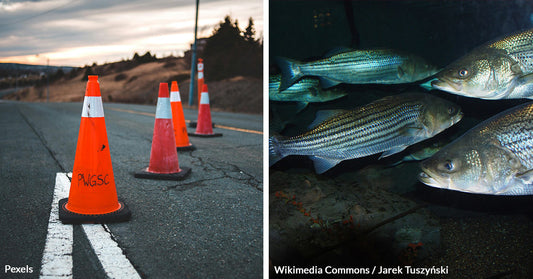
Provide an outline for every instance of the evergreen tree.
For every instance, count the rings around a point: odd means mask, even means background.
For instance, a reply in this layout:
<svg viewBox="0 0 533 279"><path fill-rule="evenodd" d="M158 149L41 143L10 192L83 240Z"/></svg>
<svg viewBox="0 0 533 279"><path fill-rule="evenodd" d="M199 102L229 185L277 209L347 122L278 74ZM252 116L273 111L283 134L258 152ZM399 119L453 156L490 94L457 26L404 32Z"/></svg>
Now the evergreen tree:
<svg viewBox="0 0 533 279"><path fill-rule="evenodd" d="M255 31L254 27L253 18L252 19L250 16L248 25L243 35L245 40L248 42L255 42L254 35L255 37Z"/></svg>
<svg viewBox="0 0 533 279"><path fill-rule="evenodd" d="M253 26L253 19L250 18L248 28L243 32L239 29L237 20L233 21L228 14L214 31L212 36L208 40L204 52L198 56L204 58L206 80L219 80L240 75L262 77L262 46L254 39L255 33Z"/></svg>
<svg viewBox="0 0 533 279"><path fill-rule="evenodd" d="M133 62L140 64L152 62L157 60L156 56L151 54L150 51L147 51L144 55L140 56L136 51L133 57Z"/></svg>

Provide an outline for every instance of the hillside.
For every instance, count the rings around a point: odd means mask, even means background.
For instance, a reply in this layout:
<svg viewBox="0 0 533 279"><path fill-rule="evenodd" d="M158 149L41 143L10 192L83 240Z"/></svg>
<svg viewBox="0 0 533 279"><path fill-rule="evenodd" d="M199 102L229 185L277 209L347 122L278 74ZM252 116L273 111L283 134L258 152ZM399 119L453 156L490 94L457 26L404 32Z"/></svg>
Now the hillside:
<svg viewBox="0 0 533 279"><path fill-rule="evenodd" d="M22 74L30 75L33 74L39 74L42 72L48 72L52 73L58 71L56 70L61 69L65 72L68 72L75 67L63 66L59 66L61 67L56 66L38 65L23 64L15 63L0 63L0 78L11 76L15 74L19 75Z"/></svg>
<svg viewBox="0 0 533 279"><path fill-rule="evenodd" d="M169 57L152 62L136 65L132 65L130 61L125 61L90 67L91 71L99 76L101 92L104 102L114 102L148 104L156 104L158 90L160 82L170 82L174 80L178 81L183 105L187 106L188 102L190 75L190 69L186 68L186 61L182 58ZM213 110L262 114L262 79L245 77L240 76L213 82L209 82L209 76L205 76L207 85L208 83L211 108ZM82 69L63 76L50 84L49 89L49 102L79 102L83 100L86 82L81 80L86 72ZM14 93L3 97L4 99L34 102L46 102L46 85L25 88Z"/></svg>

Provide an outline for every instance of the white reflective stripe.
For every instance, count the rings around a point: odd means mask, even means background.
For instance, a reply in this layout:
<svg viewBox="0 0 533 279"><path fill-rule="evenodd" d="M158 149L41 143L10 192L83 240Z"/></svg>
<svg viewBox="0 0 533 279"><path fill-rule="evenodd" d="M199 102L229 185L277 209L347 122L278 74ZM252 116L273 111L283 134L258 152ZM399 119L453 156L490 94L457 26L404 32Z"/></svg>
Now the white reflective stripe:
<svg viewBox="0 0 533 279"><path fill-rule="evenodd" d="M202 91L201 96L200 104L209 104L209 99L208 94L207 92L203 92Z"/></svg>
<svg viewBox="0 0 533 279"><path fill-rule="evenodd" d="M170 102L181 102L180 95L179 91L171 91L170 94Z"/></svg>
<svg viewBox="0 0 533 279"><path fill-rule="evenodd" d="M104 117L104 113L103 108L102 101L101 97L89 96L85 96L83 106L82 113L81 117Z"/></svg>
<svg viewBox="0 0 533 279"><path fill-rule="evenodd" d="M198 71L202 71L203 69L203 65L204 67L203 63L198 63L197 67Z"/></svg>
<svg viewBox="0 0 533 279"><path fill-rule="evenodd" d="M106 224L83 224L82 227L88 239L108 278L141 278L138 273L127 258L122 250L115 241L115 237L111 233Z"/></svg>
<svg viewBox="0 0 533 279"><path fill-rule="evenodd" d="M204 77L204 76L203 72L198 72L198 79L203 79Z"/></svg>
<svg viewBox="0 0 533 279"><path fill-rule="evenodd" d="M73 247L73 225L62 224L58 217L59 212L58 203L61 198L68 198L69 194L71 173L57 173L48 227L48 231L41 263L40 279L73 278L73 259L72 255ZM83 224L82 227L90 244L99 260L108 278L127 278L140 279L140 276L125 255L106 225L94 224Z"/></svg>
<svg viewBox="0 0 533 279"><path fill-rule="evenodd" d="M60 199L69 197L70 181L65 173L57 173L48 226L48 231L41 263L40 278L72 278L73 274L73 261L72 257L73 243L73 225L63 225L59 219L59 208L58 203Z"/></svg>
<svg viewBox="0 0 533 279"><path fill-rule="evenodd" d="M171 109L170 102L170 98L164 97L159 97L158 100L156 110L156 114L155 118L158 119L172 119Z"/></svg>

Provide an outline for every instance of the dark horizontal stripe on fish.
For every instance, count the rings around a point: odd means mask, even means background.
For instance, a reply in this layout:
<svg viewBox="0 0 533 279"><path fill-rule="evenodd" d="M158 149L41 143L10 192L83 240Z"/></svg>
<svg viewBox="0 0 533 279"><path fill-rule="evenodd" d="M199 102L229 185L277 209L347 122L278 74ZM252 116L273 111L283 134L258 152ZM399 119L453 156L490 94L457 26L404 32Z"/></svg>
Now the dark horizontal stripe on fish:
<svg viewBox="0 0 533 279"><path fill-rule="evenodd" d="M283 141L283 148L304 150L309 149L329 149L332 145L334 148L351 147L358 147L365 148L374 144L384 142L395 136L399 136L399 128L407 126L408 127L412 126L418 118L419 112L414 108L410 108L414 113L397 113L405 109L404 108L386 110L380 113L368 115L365 119L368 123L349 122L343 121L344 125L338 123L334 123L340 125L334 128L327 127L322 131L317 131L313 130L301 136L294 137ZM350 122L355 117L342 117Z"/></svg>
<svg viewBox="0 0 533 279"><path fill-rule="evenodd" d="M366 109L357 111L355 115L349 114L344 114L342 118L338 117L325 122L315 129L301 135L304 137L308 134L312 134L321 129L330 130L334 132L344 129L352 129L360 127L364 130L368 129L369 133L374 132L373 126L377 126L380 123L390 121L400 115L409 115L415 118L417 118L420 112L420 109L417 104L407 104L404 106L398 106L394 104L387 106L373 106Z"/></svg>
<svg viewBox="0 0 533 279"><path fill-rule="evenodd" d="M403 63L404 59L400 57L378 57L371 59L367 56L359 60L352 57L342 57L342 59L335 59L331 58L302 64L301 67L302 71L306 72L311 71L313 72L336 71L344 72L351 68L356 67L361 71L371 69L383 68L384 69L391 68L392 65L399 65Z"/></svg>
<svg viewBox="0 0 533 279"><path fill-rule="evenodd" d="M355 147L362 149L370 147L374 145L383 143L388 141L396 137L400 137L401 133L400 129L414 123L414 122L406 117L402 117L404 118L397 119L389 125L381 127L377 127L368 133L356 135L356 133L349 135L336 139L329 138L327 142L329 146L333 145L337 148L344 148Z"/></svg>
<svg viewBox="0 0 533 279"><path fill-rule="evenodd" d="M354 144L349 137L346 137L347 141L334 143L333 144L330 140L326 146L322 146L318 145L314 147L310 145L303 146L300 150L293 147L288 147L293 150L298 150L300 155L316 155L347 154L357 154L358 157L374 154L388 150L393 146L404 145L408 145L412 144L412 137L402 136L398 129L395 130L389 130L384 134L382 134L373 138L369 138L364 142L358 144ZM309 151L311 152L304 152Z"/></svg>
<svg viewBox="0 0 533 279"><path fill-rule="evenodd" d="M316 128L300 136L302 138L309 137L313 138L313 134L320 134L320 136L328 136L329 134L342 132L344 130L353 130L357 128L360 130L367 130L368 132L362 135L375 132L376 128L380 129L389 128L396 123L384 127L380 126L396 118L400 115L408 115L416 119L420 112L418 105L396 106L390 107L377 107L375 106L368 109L357 111L355 115L349 114L343 114L342 117L337 117L329 120L316 127ZM322 131L326 131L326 135L322 134Z"/></svg>

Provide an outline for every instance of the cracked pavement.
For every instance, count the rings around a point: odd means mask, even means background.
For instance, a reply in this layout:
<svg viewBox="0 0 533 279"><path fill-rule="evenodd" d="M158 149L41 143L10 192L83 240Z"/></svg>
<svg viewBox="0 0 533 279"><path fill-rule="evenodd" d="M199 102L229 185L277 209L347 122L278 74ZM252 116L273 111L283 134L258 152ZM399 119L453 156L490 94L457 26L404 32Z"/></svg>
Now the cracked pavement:
<svg viewBox="0 0 533 279"><path fill-rule="evenodd" d="M132 220L108 226L129 260L143 278L256 278L262 276L263 220L263 174L262 135L215 128L215 132L222 133L222 138L188 138L197 147L195 151L178 152L180 166L190 167L193 173L183 181L164 181L134 178L132 173L148 165L154 121L147 113L155 113L155 106L104 103L105 119L118 196L126 203L132 212ZM0 134L1 151L2 211L0 235L1 246L15 252L1 254L0 265L32 266L35 271L29 278L38 277L46 234L56 172L71 171L73 166L82 107L82 103L33 103L1 102L0 107L1 126L4 133ZM74 278L100 278L105 276L83 234L78 233L79 227L74 225ZM262 116L258 115L212 112L213 121L217 124L262 132ZM195 121L197 111L184 109L185 118ZM111 108L141 112L141 114L115 110Z"/></svg>

